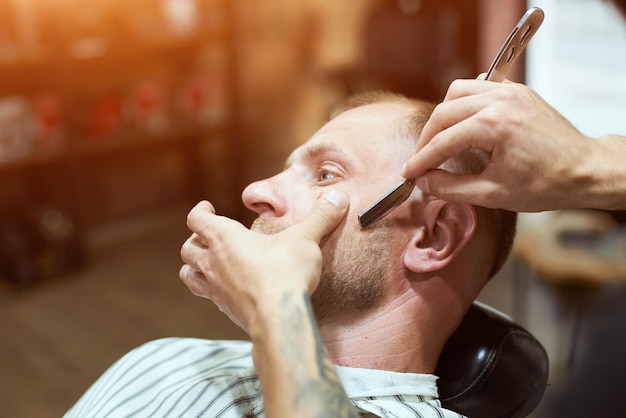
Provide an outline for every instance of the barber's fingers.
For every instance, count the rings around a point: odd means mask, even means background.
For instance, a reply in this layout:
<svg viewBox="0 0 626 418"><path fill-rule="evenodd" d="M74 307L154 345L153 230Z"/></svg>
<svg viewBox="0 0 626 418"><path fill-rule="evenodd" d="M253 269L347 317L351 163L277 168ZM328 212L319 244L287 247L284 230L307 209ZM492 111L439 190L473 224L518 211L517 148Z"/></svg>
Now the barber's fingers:
<svg viewBox="0 0 626 418"><path fill-rule="evenodd" d="M448 88L445 96L443 102L449 101L464 97L476 95L497 88L497 84L492 82L487 82L484 78L486 73L479 75L478 79L458 79L453 81Z"/></svg>
<svg viewBox="0 0 626 418"><path fill-rule="evenodd" d="M500 195L498 195L502 189L496 182L492 181L483 174L469 175L464 175L454 174L444 170L435 169L427 171L425 174L416 180L416 186L425 192L447 201L460 201L471 204L487 207L497 207Z"/></svg>
<svg viewBox="0 0 626 418"><path fill-rule="evenodd" d="M344 217L347 211L348 203L348 197L344 192L336 191L330 191L321 198L317 200L312 210L305 220L298 224L294 225L291 229L297 231L298 233L319 243L321 239L335 229Z"/></svg>
<svg viewBox="0 0 626 418"><path fill-rule="evenodd" d="M523 96L523 92L528 89L527 86L506 80L502 82L495 82L480 80L464 80L460 79L452 82L446 94L444 101L436 107L421 133L417 146L418 151L432 140L438 133L467 119L485 109L504 106L509 107L512 100L517 102L519 97Z"/></svg>
<svg viewBox="0 0 626 418"><path fill-rule="evenodd" d="M484 122L475 120L477 116L474 110L469 110L466 118L458 121L447 120L441 121L441 125L437 129L436 134L431 138L422 147L418 146L417 152L406 163L401 174L406 178L417 178L423 175L427 170L436 168L452 157L471 148L481 148L489 152L493 149L492 135L485 129L490 129ZM432 119L434 124L439 123L439 120Z"/></svg>
<svg viewBox="0 0 626 418"><path fill-rule="evenodd" d="M421 132L416 148L419 151L445 131L468 120L479 113L486 110L500 112L503 107L509 109L509 103L516 95L520 95L525 86L506 80L500 83L477 80L455 80L450 87L443 102L437 105ZM468 139L466 135L459 138ZM493 117L488 114L487 120ZM434 164L431 168L437 167Z"/></svg>
<svg viewBox="0 0 626 418"><path fill-rule="evenodd" d="M200 266L196 265L196 261L201 257L202 251L206 249L206 245L202 242L197 234L193 233L183 244L180 251L181 258L185 263L198 270Z"/></svg>
<svg viewBox="0 0 626 418"><path fill-rule="evenodd" d="M505 85L516 83L508 79L505 79L499 82L487 81L486 78L487 72L478 75L477 79L458 79L453 81L449 86L443 101L453 100L459 98L483 93L497 89Z"/></svg>
<svg viewBox="0 0 626 418"><path fill-rule="evenodd" d="M196 234L192 234L192 236L185 241L181 248L180 254L184 264L179 272L179 277L192 293L192 294L210 299L213 299L211 293L211 285L208 279L213 277L213 271L207 259L206 247L200 242L199 238Z"/></svg>
<svg viewBox="0 0 626 418"><path fill-rule="evenodd" d="M198 233L205 229L206 224L206 220L208 216L215 215L216 212L214 206L210 202L206 201L201 201L194 206L187 216L187 227L192 231Z"/></svg>
<svg viewBox="0 0 626 418"><path fill-rule="evenodd" d="M193 267L185 263L181 268L179 272L179 276L180 278L193 295L213 300L213 294L212 287L204 275Z"/></svg>
<svg viewBox="0 0 626 418"><path fill-rule="evenodd" d="M216 214L213 205L206 201L197 204L189 213L187 217L187 226L197 236L196 241L206 248L212 248L217 244L230 241L238 234L247 229L240 223L233 219Z"/></svg>
<svg viewBox="0 0 626 418"><path fill-rule="evenodd" d="M443 102L437 105L423 128L415 150L418 152L433 141L440 139L442 133L451 128L455 127L471 118L491 104L488 95L479 95L481 96L462 97L455 100Z"/></svg>

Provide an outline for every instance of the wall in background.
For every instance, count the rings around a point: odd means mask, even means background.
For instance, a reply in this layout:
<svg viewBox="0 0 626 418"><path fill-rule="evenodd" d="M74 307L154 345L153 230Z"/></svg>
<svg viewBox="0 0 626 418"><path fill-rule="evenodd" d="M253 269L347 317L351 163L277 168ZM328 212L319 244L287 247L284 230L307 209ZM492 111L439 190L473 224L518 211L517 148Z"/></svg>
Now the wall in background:
<svg viewBox="0 0 626 418"><path fill-rule="evenodd" d="M529 3L545 9L546 16L543 26L529 47L527 68L528 84L534 88L551 104L588 135L599 136L609 133L626 134L624 119L626 112L626 20L609 0L534 0Z"/></svg>

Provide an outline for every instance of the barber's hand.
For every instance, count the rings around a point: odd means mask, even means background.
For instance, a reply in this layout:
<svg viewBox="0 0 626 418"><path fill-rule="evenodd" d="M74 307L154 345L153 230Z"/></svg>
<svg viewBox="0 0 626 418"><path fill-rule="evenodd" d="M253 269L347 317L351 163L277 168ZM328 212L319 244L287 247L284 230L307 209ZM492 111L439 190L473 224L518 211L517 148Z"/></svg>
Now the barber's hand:
<svg viewBox="0 0 626 418"><path fill-rule="evenodd" d="M318 200L308 217L303 221L273 235L267 235L251 231L232 219L216 215L213 206L207 202L201 202L188 214L188 226L193 233L180 250L185 263L180 272L181 279L195 295L209 298L239 326L249 333L250 322L276 308L284 294L296 292L301 295L305 292L313 293L319 282L322 265L322 256L319 244L324 237L337 227L347 211L348 199L343 192L332 192Z"/></svg>
<svg viewBox="0 0 626 418"><path fill-rule="evenodd" d="M507 209L517 211L538 211L577 206L572 192L586 186L583 180L593 141L582 134L533 90L525 85L510 82L498 83L480 80L457 80L452 83L443 102L438 105L423 130L417 148L417 152L408 162L402 174L407 178L417 178L417 186L443 200L455 200L486 207ZM435 168L454 155L471 148L481 148L491 153L491 161L482 173L475 175L457 175Z"/></svg>

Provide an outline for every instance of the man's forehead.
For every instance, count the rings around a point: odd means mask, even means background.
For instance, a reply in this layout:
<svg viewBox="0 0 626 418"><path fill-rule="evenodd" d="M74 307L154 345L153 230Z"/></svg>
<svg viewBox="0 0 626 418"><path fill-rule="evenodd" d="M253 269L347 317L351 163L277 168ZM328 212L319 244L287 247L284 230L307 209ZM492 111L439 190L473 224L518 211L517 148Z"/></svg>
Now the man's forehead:
<svg viewBox="0 0 626 418"><path fill-rule="evenodd" d="M331 137L314 137L299 147L295 149L287 159L285 165L285 169L292 165L294 161L298 159L315 160L323 156L332 155L346 159L352 159L345 147L343 147Z"/></svg>
<svg viewBox="0 0 626 418"><path fill-rule="evenodd" d="M323 152L348 153L356 146L360 149L368 147L368 143L376 145L387 143L392 137L397 135L398 129L403 120L411 114L414 108L402 102L382 102L370 104L347 110L331 120L321 128L307 141L295 150L288 159L288 163L297 155L302 154L309 156L319 155Z"/></svg>
<svg viewBox="0 0 626 418"><path fill-rule="evenodd" d="M401 123L401 120L411 115L415 110L414 106L408 102L395 100L389 101L378 102L360 106L346 110L329 121L321 130L332 128L335 125L340 125L345 124L357 127L366 127L373 125L389 126L394 123Z"/></svg>

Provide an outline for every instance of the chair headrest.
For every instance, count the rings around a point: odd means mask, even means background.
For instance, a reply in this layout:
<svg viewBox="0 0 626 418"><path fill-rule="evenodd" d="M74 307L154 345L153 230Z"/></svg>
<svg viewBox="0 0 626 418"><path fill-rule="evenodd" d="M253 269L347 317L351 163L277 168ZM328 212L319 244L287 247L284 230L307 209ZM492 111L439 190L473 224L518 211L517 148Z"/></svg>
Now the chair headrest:
<svg viewBox="0 0 626 418"><path fill-rule="evenodd" d="M445 345L439 359L435 374L439 376L438 386L440 399L444 407L470 417L524 417L534 410L544 394L548 377L548 359L545 349L538 340L527 331L502 313L476 301L469 310L461 324Z"/></svg>

